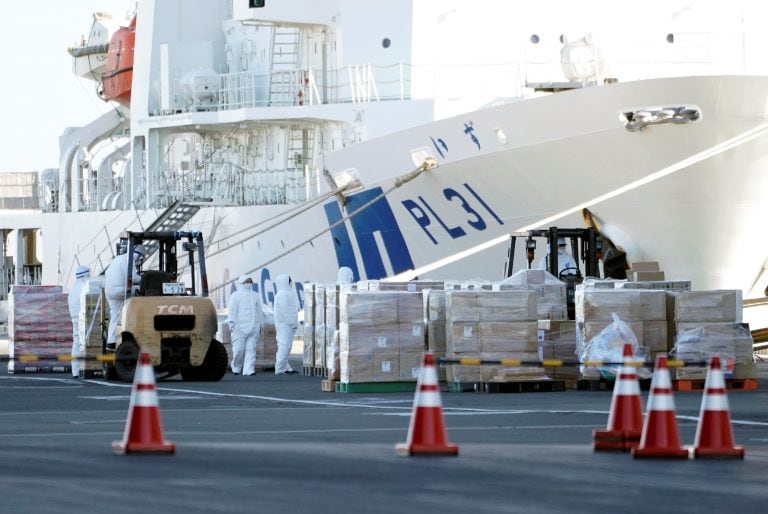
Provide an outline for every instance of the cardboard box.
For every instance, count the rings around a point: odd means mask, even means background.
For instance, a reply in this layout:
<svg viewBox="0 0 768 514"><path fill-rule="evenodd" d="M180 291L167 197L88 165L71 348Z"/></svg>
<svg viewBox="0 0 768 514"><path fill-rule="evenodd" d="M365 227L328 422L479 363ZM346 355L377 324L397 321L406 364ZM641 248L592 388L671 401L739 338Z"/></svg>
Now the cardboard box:
<svg viewBox="0 0 768 514"><path fill-rule="evenodd" d="M421 367L423 356L423 351L413 351L401 350L399 354L399 371L400 375L399 380L402 382L413 382L417 381ZM438 379L444 381L445 379L445 367L437 365L438 375ZM438 357L436 354L435 356L436 360Z"/></svg>
<svg viewBox="0 0 768 514"><path fill-rule="evenodd" d="M653 281L665 281L665 275L663 271L635 271L631 271L632 281L636 282Z"/></svg>
<svg viewBox="0 0 768 514"><path fill-rule="evenodd" d="M373 371L373 363L374 359L373 354L361 355L354 355L347 352L340 352L340 381L343 383L357 383L372 382L374 374Z"/></svg>
<svg viewBox="0 0 768 514"><path fill-rule="evenodd" d="M633 271L643 272L650 271L660 271L660 267L658 261L641 261L637 262L630 263L630 270Z"/></svg>
<svg viewBox="0 0 768 514"><path fill-rule="evenodd" d="M396 382L400 380L400 359L399 352L395 351L389 351L385 352L375 352L373 358L373 382Z"/></svg>

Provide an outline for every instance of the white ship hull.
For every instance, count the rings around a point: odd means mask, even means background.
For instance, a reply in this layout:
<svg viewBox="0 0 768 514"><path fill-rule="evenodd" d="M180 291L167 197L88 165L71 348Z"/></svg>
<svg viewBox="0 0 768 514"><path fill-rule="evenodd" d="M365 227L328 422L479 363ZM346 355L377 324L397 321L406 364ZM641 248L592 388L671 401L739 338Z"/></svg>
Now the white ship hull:
<svg viewBox="0 0 768 514"><path fill-rule="evenodd" d="M244 108L222 112L207 106L194 112L153 114L150 79L160 60L155 31L172 12L147 1L152 10L138 13L137 52L151 45L153 58L143 64L136 58L133 101L148 104L130 111L132 136L144 138L144 162L134 158L126 170L136 184L143 169L158 166L179 134L238 130L250 122L279 124L281 119L296 122L319 119L356 128L362 111L369 121L366 141L343 141L344 148L335 151L326 144L314 163L315 174L293 193L314 190L305 199L280 205L205 206L184 226L205 233L208 242L208 277L217 305L224 306L231 281L242 273L254 274L267 303L271 301L271 277L288 271L297 281L334 281L339 266L352 266L357 280L389 277L500 280L508 269L509 234L536 228L583 226L582 208L589 208L602 222L603 233L627 251L630 261L658 260L669 279L691 280L694 289L742 289L746 297L763 294L768 239L760 234L768 212L768 77L733 75L674 77L596 85L478 110L429 123L420 123L431 108L427 104L405 99L358 108L353 105L303 105L295 107ZM88 264L98 272L109 264L115 239L122 230L139 230L150 225L164 209L143 206L134 190L125 189L122 196L133 195L133 209L72 211L65 201L81 194L74 188L63 194L59 212L2 211L2 230L33 229L42 240L37 250L42 266L42 282L68 284L76 264ZM684 123L650 125L634 132L626 129L621 113L674 106L696 107L699 119ZM321 174L324 169L334 176L351 170L364 189L331 197L303 212L301 207L332 190ZM418 166L415 155L431 156L438 165L396 186ZM513 272L528 265L518 247ZM269 150L248 156L255 162L272 157ZM157 101L157 108L172 106L171 96ZM359 212L354 211L384 193L383 198ZM409 128L393 129L400 117ZM155 28L141 24L154 15Z"/></svg>

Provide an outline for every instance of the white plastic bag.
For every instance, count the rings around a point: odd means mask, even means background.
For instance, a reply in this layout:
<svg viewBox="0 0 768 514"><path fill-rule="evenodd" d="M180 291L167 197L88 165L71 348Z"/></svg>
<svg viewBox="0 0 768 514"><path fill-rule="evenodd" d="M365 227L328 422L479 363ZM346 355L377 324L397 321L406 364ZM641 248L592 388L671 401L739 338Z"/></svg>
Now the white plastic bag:
<svg viewBox="0 0 768 514"><path fill-rule="evenodd" d="M625 343L631 343L634 358L641 362L645 361L646 353L645 348L640 346L636 336L628 324L619 318L616 313L610 313L614 321L586 343L580 358L581 362L594 361L617 363L624 361L623 348ZM610 380L614 380L619 369L619 365L599 366L589 366L581 365L582 377L589 379L604 378ZM648 378L652 375L649 370L641 367L637 369L639 378Z"/></svg>

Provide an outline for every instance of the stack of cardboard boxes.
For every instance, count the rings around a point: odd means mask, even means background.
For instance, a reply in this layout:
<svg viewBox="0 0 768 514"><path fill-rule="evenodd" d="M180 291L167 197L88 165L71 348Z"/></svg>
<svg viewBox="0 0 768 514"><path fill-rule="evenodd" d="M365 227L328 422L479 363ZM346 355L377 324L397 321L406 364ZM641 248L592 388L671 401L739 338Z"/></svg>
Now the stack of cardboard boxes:
<svg viewBox="0 0 768 514"><path fill-rule="evenodd" d="M42 286L14 285L9 296L9 314L8 318L9 336L8 352L11 359L8 365L8 373L21 373L39 371L68 371L72 366L62 364L58 359L45 359L22 363L23 357L47 355L45 356L70 355L72 348L72 325L68 305L68 294L64 292L61 286Z"/></svg>
<svg viewBox="0 0 768 514"><path fill-rule="evenodd" d="M418 378L425 342L422 293L418 292L394 291L341 291L340 298L339 355L341 383L391 382L415 382Z"/></svg>
<svg viewBox="0 0 768 514"><path fill-rule="evenodd" d="M674 353L677 358L683 360L708 362L711 355L720 355L724 368L724 375L728 378L751 379L756 377L756 366L753 360L753 341L748 327L742 324L742 295L740 290L713 290L709 291L684 291L668 294L669 331L673 333ZM675 378L680 379L706 379L707 366L686 366L675 370Z"/></svg>
<svg viewBox="0 0 768 514"><path fill-rule="evenodd" d="M623 344L630 341L620 337L609 340L604 337L597 339L605 330L613 330L615 317L628 325L635 337L637 345L633 350L635 355L644 357L652 362L658 353L666 353L668 349L666 296L664 291L639 289L610 289L594 288L583 284L576 287L576 313L577 357L581 360L600 360L614 362L621 361ZM597 379L610 374L611 370L593 367L581 367L582 379ZM597 342L611 345L607 347L600 347Z"/></svg>
<svg viewBox="0 0 768 514"><path fill-rule="evenodd" d="M528 289L495 291L478 290L468 291L446 291L446 357L451 359L472 358L494 361L509 359L528 361L538 361L537 324L537 292ZM532 366L506 367L499 364L482 365L449 365L445 376L449 382L468 383L528 379L547 379L543 368Z"/></svg>
<svg viewBox="0 0 768 514"><path fill-rule="evenodd" d="M661 270L658 262L654 261L648 261L644 262L634 262L630 264L630 268L627 273L628 279L634 282L663 281L665 280L665 276L664 271Z"/></svg>

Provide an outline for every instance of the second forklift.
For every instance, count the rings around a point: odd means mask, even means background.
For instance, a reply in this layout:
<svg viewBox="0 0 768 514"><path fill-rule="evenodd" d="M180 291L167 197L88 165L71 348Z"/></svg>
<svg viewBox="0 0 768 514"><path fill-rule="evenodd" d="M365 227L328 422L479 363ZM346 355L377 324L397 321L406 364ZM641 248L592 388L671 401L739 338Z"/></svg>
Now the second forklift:
<svg viewBox="0 0 768 514"><path fill-rule="evenodd" d="M549 248L556 249L558 238L565 238L570 244L571 253L578 262L584 263L584 274L580 267L558 270L558 255L555 250L548 253L547 271L562 281L566 283L566 299L569 320L575 319L575 285L582 283L585 277L599 277L599 271L598 260L602 258L603 246L603 241L594 228L566 228L550 227L549 229L531 230L524 233L516 233L511 235L510 255L505 275L507 277L511 276L513 271L516 241L518 237L525 239L528 269L532 269L537 245L537 239L545 238Z"/></svg>

